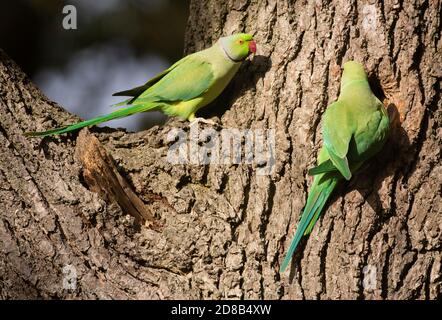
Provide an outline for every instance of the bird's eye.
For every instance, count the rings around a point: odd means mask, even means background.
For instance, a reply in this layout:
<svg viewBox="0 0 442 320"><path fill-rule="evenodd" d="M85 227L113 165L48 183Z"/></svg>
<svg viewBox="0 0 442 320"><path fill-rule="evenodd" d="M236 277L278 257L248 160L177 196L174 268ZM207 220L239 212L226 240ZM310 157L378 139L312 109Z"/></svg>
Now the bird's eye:
<svg viewBox="0 0 442 320"><path fill-rule="evenodd" d="M241 38L238 42L241 46L244 42Z"/></svg>

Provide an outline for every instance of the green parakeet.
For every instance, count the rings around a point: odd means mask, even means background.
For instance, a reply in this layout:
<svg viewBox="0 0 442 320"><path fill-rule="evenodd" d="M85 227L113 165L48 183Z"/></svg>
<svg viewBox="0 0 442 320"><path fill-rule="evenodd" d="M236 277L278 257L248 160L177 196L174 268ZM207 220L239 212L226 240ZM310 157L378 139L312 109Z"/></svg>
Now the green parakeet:
<svg viewBox="0 0 442 320"><path fill-rule="evenodd" d="M314 175L314 179L308 195L307 201L298 226L285 258L280 267L280 272L284 271L290 262L291 258L303 235L310 234L325 204L340 180L344 179L349 180L365 161L381 150L387 138L389 130L389 120L387 112L382 104L371 91L366 74L362 65L354 61L345 62L341 81L340 94L337 101L328 106L323 117L322 131L323 135L323 145L318 155L317 166L309 171L309 175Z"/></svg>
<svg viewBox="0 0 442 320"><path fill-rule="evenodd" d="M116 93L114 95L132 97L117 105L126 107L109 114L67 126L42 132L26 132L26 136L45 136L64 133L111 120L124 117L141 112L158 110L170 116L177 116L190 121L194 120L196 111L212 102L220 94L231 80L244 60L252 53L256 53L256 44L251 34L237 34L220 38L212 47L189 55L183 58L164 71L160 73L141 86L129 90Z"/></svg>

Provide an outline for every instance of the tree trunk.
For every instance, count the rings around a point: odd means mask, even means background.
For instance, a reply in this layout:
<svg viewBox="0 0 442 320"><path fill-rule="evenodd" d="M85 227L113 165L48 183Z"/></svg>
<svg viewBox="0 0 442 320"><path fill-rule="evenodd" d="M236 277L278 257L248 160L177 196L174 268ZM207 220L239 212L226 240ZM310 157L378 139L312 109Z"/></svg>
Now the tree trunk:
<svg viewBox="0 0 442 320"><path fill-rule="evenodd" d="M254 33L258 46L257 55L243 65L231 85L203 114L220 116L221 125L213 128L275 129L274 168L268 175L258 174L259 166L255 164L208 165L172 164L167 158L170 145L167 136L174 127L187 130L188 124L172 119L164 126L136 133L110 129L85 129L81 133L41 139L29 139L22 136L23 131L46 129L77 120L45 97L3 52L0 56L0 298L126 298L169 299L173 298L342 299L441 299L441 248L442 230L440 143L442 121L440 87L442 78L440 1L239 1L193 0L191 4L186 43L187 53L209 46L220 36L243 31ZM374 91L388 107L392 120L392 133L382 152L372 160L366 169L338 189L310 236L303 241L288 272L279 275L279 265L295 230L311 182L306 170L313 166L321 142L320 119L327 105L337 99L342 63L354 58L365 65Z"/></svg>

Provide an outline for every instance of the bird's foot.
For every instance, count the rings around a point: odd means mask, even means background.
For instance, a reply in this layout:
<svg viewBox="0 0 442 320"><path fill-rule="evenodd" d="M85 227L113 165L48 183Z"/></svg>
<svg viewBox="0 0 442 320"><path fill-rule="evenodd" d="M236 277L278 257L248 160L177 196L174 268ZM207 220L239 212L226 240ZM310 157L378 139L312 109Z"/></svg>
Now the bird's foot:
<svg viewBox="0 0 442 320"><path fill-rule="evenodd" d="M217 124L217 123L211 120L208 120L200 117L196 117L198 118L194 118L190 123L189 126L192 126L201 122L202 123L208 124L214 126L218 125Z"/></svg>

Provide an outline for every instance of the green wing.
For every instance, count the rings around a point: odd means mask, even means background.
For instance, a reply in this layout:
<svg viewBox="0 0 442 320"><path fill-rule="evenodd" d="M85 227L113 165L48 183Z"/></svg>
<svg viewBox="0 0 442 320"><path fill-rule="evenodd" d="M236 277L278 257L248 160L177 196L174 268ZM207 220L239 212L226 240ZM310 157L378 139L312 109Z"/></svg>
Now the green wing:
<svg viewBox="0 0 442 320"><path fill-rule="evenodd" d="M209 89L214 84L214 76L212 66L210 62L204 60L197 56L189 56L186 61L180 64L168 73L159 81L134 100L134 103L141 103L155 101L169 102L178 101L187 101L195 98L201 95Z"/></svg>
<svg viewBox="0 0 442 320"><path fill-rule="evenodd" d="M389 130L389 119L382 105L379 109L364 117L364 119L359 119L359 123L366 123L360 126L359 130L356 131L354 136L356 144L356 148L350 148L350 158L352 159L361 154L365 155L360 159L365 161L380 151L386 140Z"/></svg>
<svg viewBox="0 0 442 320"><path fill-rule="evenodd" d="M149 80L143 85L127 90L114 93L113 96L130 96L135 98L139 96L145 91L152 86L162 79L163 77L174 69L179 65L185 61L190 56L186 56L175 63L172 66L165 70L159 73L155 76Z"/></svg>
<svg viewBox="0 0 442 320"><path fill-rule="evenodd" d="M346 106L338 101L329 106L326 111L324 116L323 133L324 144L329 154L331 160L334 165L344 177L345 179L350 180L352 174L349 167L347 156L350 141L353 135L352 119L348 118L350 113L345 110Z"/></svg>

